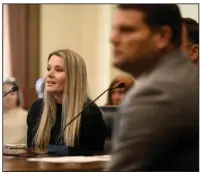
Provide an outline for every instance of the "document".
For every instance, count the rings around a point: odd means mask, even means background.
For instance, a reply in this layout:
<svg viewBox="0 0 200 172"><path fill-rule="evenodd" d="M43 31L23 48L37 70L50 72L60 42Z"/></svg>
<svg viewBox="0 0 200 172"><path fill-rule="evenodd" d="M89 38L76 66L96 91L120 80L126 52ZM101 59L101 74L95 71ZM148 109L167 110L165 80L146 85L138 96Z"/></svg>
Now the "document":
<svg viewBox="0 0 200 172"><path fill-rule="evenodd" d="M43 162L60 163L69 163L73 162L80 163L95 162L106 161L104 162L109 161L110 161L111 157L110 155L104 155L100 156L73 156L57 157L45 157L39 158L41 157L37 158L28 158L28 161L38 161Z"/></svg>

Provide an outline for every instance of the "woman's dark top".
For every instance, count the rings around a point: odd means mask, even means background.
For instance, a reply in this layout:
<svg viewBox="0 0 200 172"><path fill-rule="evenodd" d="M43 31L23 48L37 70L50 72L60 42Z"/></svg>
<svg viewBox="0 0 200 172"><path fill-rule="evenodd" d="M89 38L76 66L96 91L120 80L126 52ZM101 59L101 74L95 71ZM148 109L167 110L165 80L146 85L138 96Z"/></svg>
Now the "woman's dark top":
<svg viewBox="0 0 200 172"><path fill-rule="evenodd" d="M96 104L93 104L88 101L85 107L85 109L81 116L80 127L79 137L78 135L76 139L74 148L76 148L81 150L85 150L97 152L102 152L104 148L104 144L106 136L106 126L105 124L100 110ZM27 120L28 129L27 134L27 147L32 147L32 143L37 130L38 122L40 119L42 113L43 107L43 99L37 99L32 105L28 113ZM51 135L50 139L49 144L54 145L58 144L57 142L59 135L60 137L61 129L61 118L62 106L61 104L57 104L57 109L56 120L55 124L52 128L51 131Z"/></svg>

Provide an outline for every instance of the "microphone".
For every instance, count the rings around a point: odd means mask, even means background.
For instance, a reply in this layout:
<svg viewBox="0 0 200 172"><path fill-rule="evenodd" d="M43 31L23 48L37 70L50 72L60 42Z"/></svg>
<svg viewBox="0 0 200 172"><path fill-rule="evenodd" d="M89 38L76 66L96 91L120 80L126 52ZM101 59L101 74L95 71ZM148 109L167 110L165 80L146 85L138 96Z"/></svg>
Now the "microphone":
<svg viewBox="0 0 200 172"><path fill-rule="evenodd" d="M48 147L48 153L51 154L59 156L73 156L75 155L90 156L94 154L94 152L89 150L78 149L71 147L63 145L55 145L49 144ZM57 143L65 131L67 127L68 126L78 117L84 112L85 108L85 106L84 106L81 112L76 115L71 121L67 123L59 136L56 142ZM97 100L106 92L110 90L116 89L119 88L124 88L125 86L125 84L123 83L121 83L116 86L117 87L112 87L107 89L102 93L94 100L91 102L89 103L92 104ZM62 142L62 139L61 140Z"/></svg>
<svg viewBox="0 0 200 172"><path fill-rule="evenodd" d="M125 84L123 83L119 83L117 86L113 87L107 89L102 93L95 99L91 102L89 103L91 104L95 103L103 94L110 90L121 88L124 88L125 86ZM83 110L74 117L71 121L67 123L62 132L60 136L57 140L58 141L65 131L67 127L68 126L78 117L84 112L85 108L84 106L83 109Z"/></svg>
<svg viewBox="0 0 200 172"><path fill-rule="evenodd" d="M90 156L94 154L94 152L89 150L78 149L71 147L63 145L55 145L49 144L48 147L48 153L51 154L59 156L73 156L75 155ZM57 143L62 136L65 131L67 127L68 126L78 117L84 112L85 108L85 106L84 106L81 112L76 115L71 121L67 123L59 136L56 142ZM125 86L125 84L124 83L120 83L115 87L109 88L107 89L102 93L94 100L91 102L89 103L92 104L97 100L106 92L110 90L116 89L119 88L124 88ZM62 138L61 141L63 141Z"/></svg>
<svg viewBox="0 0 200 172"><path fill-rule="evenodd" d="M19 87L17 86L13 86L12 89L2 96L4 97L9 94L9 93L18 91Z"/></svg>

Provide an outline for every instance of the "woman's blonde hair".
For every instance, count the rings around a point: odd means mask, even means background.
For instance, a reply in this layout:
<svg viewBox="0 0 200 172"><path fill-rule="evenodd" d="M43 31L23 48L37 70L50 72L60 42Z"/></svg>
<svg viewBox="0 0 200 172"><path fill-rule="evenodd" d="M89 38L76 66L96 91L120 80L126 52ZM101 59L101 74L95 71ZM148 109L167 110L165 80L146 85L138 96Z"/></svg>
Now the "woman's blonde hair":
<svg viewBox="0 0 200 172"><path fill-rule="evenodd" d="M65 75L66 76L64 89L63 96L62 108L61 127L61 134L64 130L63 138L64 144L70 146L74 146L76 138L79 134L80 122L80 117L76 118L65 130L64 129L67 123L75 116L82 111L83 107L87 100L87 77L86 66L84 61L82 57L77 53L69 49L64 49L53 52L49 55L48 60L54 55L61 57L63 59ZM51 129L54 125L56 120L56 101L53 95L49 94L44 88L44 103L42 115L40 120L38 124L38 128L34 139L34 143L36 147L47 147L50 141Z"/></svg>

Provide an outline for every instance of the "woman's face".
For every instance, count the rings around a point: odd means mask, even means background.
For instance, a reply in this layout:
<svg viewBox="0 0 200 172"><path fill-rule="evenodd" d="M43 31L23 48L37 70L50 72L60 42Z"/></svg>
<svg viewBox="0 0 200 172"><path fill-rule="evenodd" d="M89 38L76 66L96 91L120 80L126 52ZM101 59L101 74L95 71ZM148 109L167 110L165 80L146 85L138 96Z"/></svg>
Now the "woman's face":
<svg viewBox="0 0 200 172"><path fill-rule="evenodd" d="M124 88L120 88L116 89L113 89L111 92L111 97L112 105L120 105L120 104L124 97L125 92ZM118 85L117 83L116 86Z"/></svg>
<svg viewBox="0 0 200 172"><path fill-rule="evenodd" d="M64 90L65 82L65 77L64 66L63 59L59 56L53 55L49 60L47 68L47 72L46 81L45 85L47 92L55 94L62 94Z"/></svg>
<svg viewBox="0 0 200 172"><path fill-rule="evenodd" d="M4 110L9 110L13 108L17 107L17 101L18 99L17 92L12 92L10 93L3 98L3 104ZM4 84L3 86L3 90L4 94L8 92L12 89L13 85L11 84Z"/></svg>

